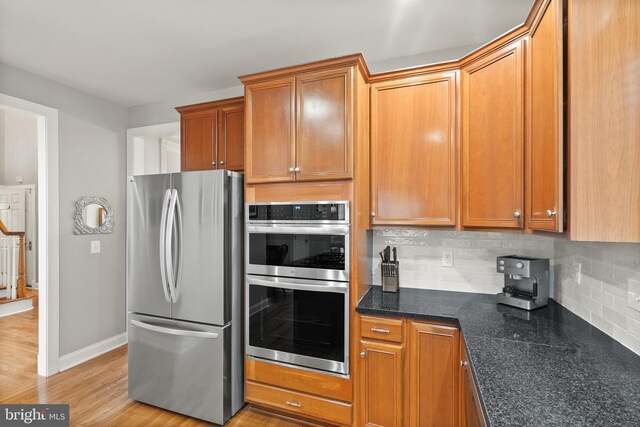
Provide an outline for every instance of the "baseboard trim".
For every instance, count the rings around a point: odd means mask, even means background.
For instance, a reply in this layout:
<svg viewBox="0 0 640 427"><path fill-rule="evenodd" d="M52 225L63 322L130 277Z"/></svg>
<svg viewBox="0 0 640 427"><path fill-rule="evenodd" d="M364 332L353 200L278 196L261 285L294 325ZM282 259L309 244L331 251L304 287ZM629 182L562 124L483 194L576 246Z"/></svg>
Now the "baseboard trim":
<svg viewBox="0 0 640 427"><path fill-rule="evenodd" d="M127 342L127 333L123 333L112 337L65 355L59 358L59 371L63 371L73 367L98 356L126 344Z"/></svg>

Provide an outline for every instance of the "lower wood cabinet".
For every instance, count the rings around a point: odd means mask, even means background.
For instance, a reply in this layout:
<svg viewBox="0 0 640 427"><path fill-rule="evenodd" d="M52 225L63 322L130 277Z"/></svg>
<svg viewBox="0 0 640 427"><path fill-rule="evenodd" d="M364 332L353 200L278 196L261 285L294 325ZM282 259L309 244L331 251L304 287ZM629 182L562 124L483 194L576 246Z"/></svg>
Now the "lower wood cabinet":
<svg viewBox="0 0 640 427"><path fill-rule="evenodd" d="M407 319L390 319L379 317L363 316L360 346L361 361L358 381L360 385L356 401L359 409L359 425L368 426L418 426L423 427L458 426L460 421L459 412L460 336L457 328L446 325L415 321ZM391 343L383 332L379 340L374 340L371 336L370 330L388 330L389 321L402 321L403 339L398 343Z"/></svg>
<svg viewBox="0 0 640 427"><path fill-rule="evenodd" d="M404 414L403 407L403 390L404 386L403 375L403 346L389 343L366 341L362 340L361 345L362 368L360 369L361 393L360 403L362 406L363 424L367 426L402 426Z"/></svg>
<svg viewBox="0 0 640 427"><path fill-rule="evenodd" d="M475 383L474 377L470 367L466 351L466 346L463 339L461 340L460 387L460 427L484 427L487 425Z"/></svg>

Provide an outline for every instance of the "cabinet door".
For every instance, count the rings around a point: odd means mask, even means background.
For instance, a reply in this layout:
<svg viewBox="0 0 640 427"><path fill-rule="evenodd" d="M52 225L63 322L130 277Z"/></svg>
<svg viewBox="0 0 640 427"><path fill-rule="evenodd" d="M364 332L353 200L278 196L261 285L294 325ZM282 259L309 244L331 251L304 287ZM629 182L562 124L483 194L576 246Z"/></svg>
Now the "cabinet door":
<svg viewBox="0 0 640 427"><path fill-rule="evenodd" d="M401 426L403 414L402 408L403 382L403 348L399 345L367 341L361 341L361 349L362 353L360 374L361 382L361 397L360 406L363 421L365 426L382 426L386 427Z"/></svg>
<svg viewBox="0 0 640 427"><path fill-rule="evenodd" d="M409 420L410 426L422 427L451 426L458 426L458 394L459 386L458 382L459 362L459 331L452 327L433 325L417 322L411 322L408 345L409 369Z"/></svg>
<svg viewBox="0 0 640 427"><path fill-rule="evenodd" d="M219 113L220 124L219 122L220 135L218 143L218 167L234 171L244 171L244 103L234 106L222 108Z"/></svg>
<svg viewBox="0 0 640 427"><path fill-rule="evenodd" d="M353 131L352 106L353 70L349 68L344 69L312 73L297 77L296 81L297 103L297 123L296 154L297 180L326 180L352 178L352 145Z"/></svg>
<svg viewBox="0 0 640 427"><path fill-rule="evenodd" d="M371 91L372 191L373 224L441 225L455 225L456 203L456 73L446 73L372 85Z"/></svg>
<svg viewBox="0 0 640 427"><path fill-rule="evenodd" d="M482 427L486 426L485 420L481 404L469 363L466 351L466 347L463 339L460 339L461 343L461 352L460 385L460 427Z"/></svg>
<svg viewBox="0 0 640 427"><path fill-rule="evenodd" d="M527 52L528 58L527 88L528 92L528 112L527 116L528 138L526 157L527 161L527 228L563 232L563 41L562 18L562 0L551 0L546 3L544 12L540 20L531 29Z"/></svg>
<svg viewBox="0 0 640 427"><path fill-rule="evenodd" d="M295 107L294 78L287 78L245 86L245 93L246 123L245 127L246 149L245 179L247 183L279 182L294 181L294 176L295 150Z"/></svg>
<svg viewBox="0 0 640 427"><path fill-rule="evenodd" d="M181 171L195 171L216 169L217 118L217 110L186 113L181 116L181 128L182 132L181 145Z"/></svg>
<svg viewBox="0 0 640 427"><path fill-rule="evenodd" d="M462 226L474 227L522 228L523 188L523 68L521 42L518 41L474 63L462 70L463 103L462 110L463 131L462 140Z"/></svg>

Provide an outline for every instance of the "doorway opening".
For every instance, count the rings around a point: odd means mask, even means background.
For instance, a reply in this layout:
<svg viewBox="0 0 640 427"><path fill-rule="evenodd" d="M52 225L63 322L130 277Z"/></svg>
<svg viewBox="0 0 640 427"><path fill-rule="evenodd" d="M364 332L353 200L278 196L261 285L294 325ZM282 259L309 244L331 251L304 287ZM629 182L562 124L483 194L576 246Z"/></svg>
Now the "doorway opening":
<svg viewBox="0 0 640 427"><path fill-rule="evenodd" d="M180 172L180 122L170 123L127 129L127 176Z"/></svg>
<svg viewBox="0 0 640 427"><path fill-rule="evenodd" d="M58 252L59 230L58 181L58 110L0 93L0 315L2 319L4 333L0 335L0 352L20 349L24 364L13 355L12 359L18 363L17 369L27 375L49 376L58 372L59 353L58 308L59 257Z"/></svg>

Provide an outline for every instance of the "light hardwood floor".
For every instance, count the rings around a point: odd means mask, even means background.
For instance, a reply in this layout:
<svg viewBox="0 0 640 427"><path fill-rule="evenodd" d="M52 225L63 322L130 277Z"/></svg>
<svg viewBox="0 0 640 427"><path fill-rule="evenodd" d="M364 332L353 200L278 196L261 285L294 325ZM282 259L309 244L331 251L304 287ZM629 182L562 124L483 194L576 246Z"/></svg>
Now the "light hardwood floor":
<svg viewBox="0 0 640 427"><path fill-rule="evenodd" d="M198 426L211 425L201 421L130 400L127 396L127 348L124 346L63 372L48 378L38 377L37 372L37 308L27 312L0 318L0 403L22 403L26 404L41 403L70 403L71 426ZM296 421L271 415L250 406L246 406L226 425L232 427L245 426L268 427L291 427L304 425Z"/></svg>

